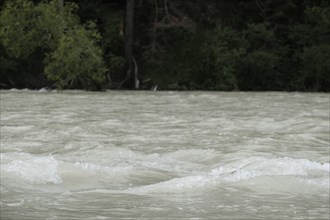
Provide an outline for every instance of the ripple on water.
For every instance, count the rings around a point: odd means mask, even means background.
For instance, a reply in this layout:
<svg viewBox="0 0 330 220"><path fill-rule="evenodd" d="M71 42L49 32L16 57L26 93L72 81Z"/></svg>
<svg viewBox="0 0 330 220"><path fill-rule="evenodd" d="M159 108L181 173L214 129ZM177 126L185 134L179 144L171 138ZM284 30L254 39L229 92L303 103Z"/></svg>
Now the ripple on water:
<svg viewBox="0 0 330 220"><path fill-rule="evenodd" d="M1 218L34 218L88 218L93 219L106 217L119 218L170 218L231 219L235 218L266 219L280 218L284 219L329 218L329 123L329 97L325 94L275 93L251 93L165 92L154 93L142 92L117 92L91 93L79 91L64 91L52 94L40 92L1 92Z"/></svg>

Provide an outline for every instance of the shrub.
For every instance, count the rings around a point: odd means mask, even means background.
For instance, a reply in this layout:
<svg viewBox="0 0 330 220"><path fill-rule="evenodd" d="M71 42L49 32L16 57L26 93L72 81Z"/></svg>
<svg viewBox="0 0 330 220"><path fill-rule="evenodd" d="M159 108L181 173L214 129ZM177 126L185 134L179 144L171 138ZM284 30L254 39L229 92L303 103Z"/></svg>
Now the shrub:
<svg viewBox="0 0 330 220"><path fill-rule="evenodd" d="M213 67L208 67L207 69L211 70L211 83L210 87L214 89L221 90L234 90L238 89L237 75L238 73L241 60L246 50L246 46L245 41L241 38L240 33L233 29L227 28L223 28L221 29L217 29L209 33L209 35L206 40L202 47L203 54L206 54L207 63Z"/></svg>

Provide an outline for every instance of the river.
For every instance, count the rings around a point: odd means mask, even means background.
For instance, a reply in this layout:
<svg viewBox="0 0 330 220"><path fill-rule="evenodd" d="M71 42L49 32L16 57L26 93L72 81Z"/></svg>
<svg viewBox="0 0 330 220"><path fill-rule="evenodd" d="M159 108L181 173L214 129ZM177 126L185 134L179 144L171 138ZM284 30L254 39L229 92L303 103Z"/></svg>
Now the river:
<svg viewBox="0 0 330 220"><path fill-rule="evenodd" d="M329 219L329 176L330 172L329 163L329 94L324 93L240 92L188 92L110 91L101 93L80 91L42 92L23 90L0 91L1 99L1 219Z"/></svg>

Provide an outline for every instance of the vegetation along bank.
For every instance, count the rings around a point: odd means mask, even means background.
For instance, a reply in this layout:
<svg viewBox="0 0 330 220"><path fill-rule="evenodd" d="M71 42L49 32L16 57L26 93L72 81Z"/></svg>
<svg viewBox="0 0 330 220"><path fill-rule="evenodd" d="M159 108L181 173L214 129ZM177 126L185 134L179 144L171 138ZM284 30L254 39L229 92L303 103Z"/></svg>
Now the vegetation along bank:
<svg viewBox="0 0 330 220"><path fill-rule="evenodd" d="M0 2L0 88L29 88L33 89L45 87L51 88L96 90L113 89L166 89L181 90L262 91L315 91L330 92L330 3L326 0L194 0L187 1L171 0L114 0L110 1L96 0L6 0Z"/></svg>

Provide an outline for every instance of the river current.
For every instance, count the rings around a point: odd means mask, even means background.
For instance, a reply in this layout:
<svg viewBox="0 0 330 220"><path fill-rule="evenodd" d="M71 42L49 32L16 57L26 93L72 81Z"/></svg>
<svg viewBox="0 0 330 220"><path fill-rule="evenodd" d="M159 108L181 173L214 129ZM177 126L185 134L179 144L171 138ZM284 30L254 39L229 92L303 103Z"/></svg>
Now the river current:
<svg viewBox="0 0 330 220"><path fill-rule="evenodd" d="M1 219L329 219L330 212L329 189L330 160L329 149L329 94L315 93L292 93L270 92L263 93L225 92L144 92L114 91L98 93L80 91L42 92L22 90L0 91L1 100Z"/></svg>

